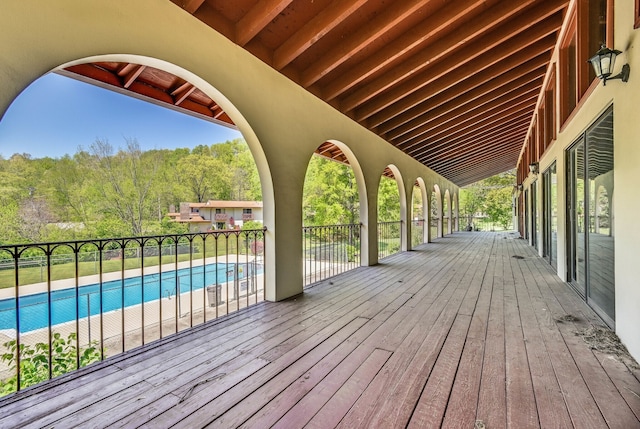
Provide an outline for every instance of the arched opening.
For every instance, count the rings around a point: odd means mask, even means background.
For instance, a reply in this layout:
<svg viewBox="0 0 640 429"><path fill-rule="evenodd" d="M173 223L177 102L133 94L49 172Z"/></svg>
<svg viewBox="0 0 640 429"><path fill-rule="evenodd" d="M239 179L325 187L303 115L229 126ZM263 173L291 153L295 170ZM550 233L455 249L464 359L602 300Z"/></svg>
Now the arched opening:
<svg viewBox="0 0 640 429"><path fill-rule="evenodd" d="M452 230L455 231L459 231L459 210L458 193L454 193L452 199Z"/></svg>
<svg viewBox="0 0 640 429"><path fill-rule="evenodd" d="M428 217L428 201L425 184L423 178L418 178L414 184L412 192L411 230L411 246L412 248L428 241L428 229L426 224Z"/></svg>
<svg viewBox="0 0 640 429"><path fill-rule="evenodd" d="M13 268L3 271L14 294L3 300L0 330L12 336L27 351L42 343L56 349L59 336L68 342L68 354L49 358L66 359L88 349L98 349L98 359L111 356L264 300L266 290L276 288L266 277L265 265L274 265L263 227L273 223L273 193L269 171L259 142L242 115L214 86L176 65L144 56L112 55L80 60L60 66L51 77L62 79L72 78L130 96L147 106L164 108L239 131L246 141L232 141L218 145L181 141L180 147L144 149L134 136L125 140L125 148L116 149L106 139L86 142L89 147L67 155L36 159L21 153L0 162L9 166L18 189L10 198L20 214L20 206L39 204L53 214L37 235L4 235L0 253L0 260ZM0 369L13 372L18 390L30 383L16 370L24 356L16 352L13 367ZM21 306L27 296L38 299L38 305L29 305L28 314ZM71 370L86 363L79 360L64 363ZM1 123L11 122L13 103ZM76 127L85 125L78 115ZM61 374L50 370L46 378ZM46 277L39 276L37 272L48 272ZM12 215L3 210L0 216Z"/></svg>
<svg viewBox="0 0 640 429"><path fill-rule="evenodd" d="M445 192L443 200L443 234L451 234L452 230L451 207L450 193L448 189Z"/></svg>
<svg viewBox="0 0 640 429"><path fill-rule="evenodd" d="M431 237L434 238L438 238L442 237L443 233L442 222L443 213L442 206L442 199L440 189L438 185L434 185L434 187L431 193L431 200L430 204L431 212L431 223L430 221Z"/></svg>
<svg viewBox="0 0 640 429"><path fill-rule="evenodd" d="M304 284L308 285L360 266L361 262L361 217L362 195L366 195L364 191L364 182L360 168L353 154L344 143L331 140L320 145L310 160L305 178L303 193L303 266Z"/></svg>
<svg viewBox="0 0 640 429"><path fill-rule="evenodd" d="M402 215L406 212L404 190L399 170L394 165L389 165L384 169L378 188L378 258L381 259L397 253L402 250L406 250L406 245L402 238L406 236L406 228L401 220L406 217Z"/></svg>

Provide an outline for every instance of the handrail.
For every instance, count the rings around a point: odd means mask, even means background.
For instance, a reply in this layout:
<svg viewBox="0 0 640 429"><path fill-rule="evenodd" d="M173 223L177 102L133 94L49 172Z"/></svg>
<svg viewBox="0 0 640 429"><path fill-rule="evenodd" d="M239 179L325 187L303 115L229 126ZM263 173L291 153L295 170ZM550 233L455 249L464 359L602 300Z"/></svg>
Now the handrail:
<svg viewBox="0 0 640 429"><path fill-rule="evenodd" d="M302 229L303 233L303 268L304 284L309 285L355 268L360 267L360 244L361 224L340 224L338 225L304 226Z"/></svg>
<svg viewBox="0 0 640 429"><path fill-rule="evenodd" d="M251 230L231 230L59 242L0 245L0 260L5 262L0 274L0 332L13 339L4 343L0 365L0 385L3 391L20 390L32 384L61 374L60 364L71 370L162 338L264 300L264 236L266 228ZM47 369L34 379L32 372L33 353L37 354L39 364ZM35 267L21 260L36 255L42 263Z"/></svg>

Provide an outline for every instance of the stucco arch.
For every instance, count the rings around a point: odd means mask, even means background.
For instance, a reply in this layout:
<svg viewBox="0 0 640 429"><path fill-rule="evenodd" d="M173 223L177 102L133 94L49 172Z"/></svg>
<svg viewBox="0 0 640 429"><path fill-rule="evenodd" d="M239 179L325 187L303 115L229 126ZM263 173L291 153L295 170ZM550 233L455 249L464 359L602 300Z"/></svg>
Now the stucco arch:
<svg viewBox="0 0 640 429"><path fill-rule="evenodd" d="M210 97L215 100L234 122L246 141L256 164L260 179L264 205L263 214L263 221L268 231L273 231L274 222L275 218L273 184L271 177L271 172L261 144L253 129L236 106L219 90L211 83L180 66L161 59L141 55L125 54L109 54L105 55L98 55L76 59L62 64L45 73L55 72L74 65L98 62L122 62L138 64L162 70L170 73L189 82ZM267 232L265 243L266 248L265 257L265 264L273 264L273 248L270 252L270 246L273 246L273 234ZM269 282L267 282L267 295L269 295ZM20 96L18 95L12 102ZM270 283L272 288L274 283Z"/></svg>
<svg viewBox="0 0 640 429"><path fill-rule="evenodd" d="M410 221L410 211L407 205L411 203L407 201L407 196L408 194L405 187L405 182L402 174L399 168L393 164L389 164L388 167L392 172L398 188L400 205L401 233L400 231L401 242L400 251L408 251L408 235L409 231L408 224ZM382 171L380 174L380 179L382 176Z"/></svg>
<svg viewBox="0 0 640 429"><path fill-rule="evenodd" d="M369 223L369 218L367 215L369 211L369 204L367 196L367 187L363 169L357 157L348 145L340 140L332 139L328 139L325 141L333 144L340 149L345 156L354 174L355 179L358 192L359 206L359 219L363 229L368 229ZM361 250L361 263L364 264L364 261L369 261L369 238L367 234L361 234Z"/></svg>
<svg viewBox="0 0 640 429"><path fill-rule="evenodd" d="M455 192L453 195L452 200L452 209L453 223L452 228L453 226L453 231L459 231L459 192Z"/></svg>
<svg viewBox="0 0 640 429"><path fill-rule="evenodd" d="M434 184L432 194L432 199L436 198L435 199L435 213L437 217L437 227L436 238L439 238L443 236L443 219L442 200L442 196L440 188L438 184ZM433 205L433 201L431 204Z"/></svg>
<svg viewBox="0 0 640 429"><path fill-rule="evenodd" d="M427 185L422 177L418 177L415 182L422 199L422 210L421 217L423 221L423 233L422 242L425 243L429 241L429 200L427 192ZM413 189L415 190L416 186L414 185Z"/></svg>
<svg viewBox="0 0 640 429"><path fill-rule="evenodd" d="M444 194L443 203L443 221L445 217L447 221L446 224L446 231L442 231L446 234L451 234L452 230L452 214L451 199L451 195L449 189L446 189Z"/></svg>

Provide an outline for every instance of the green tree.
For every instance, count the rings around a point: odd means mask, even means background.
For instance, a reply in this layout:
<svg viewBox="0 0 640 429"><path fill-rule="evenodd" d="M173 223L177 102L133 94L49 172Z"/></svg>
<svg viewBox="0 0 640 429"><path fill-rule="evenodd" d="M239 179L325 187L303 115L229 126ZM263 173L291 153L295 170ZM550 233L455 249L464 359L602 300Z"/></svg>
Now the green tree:
<svg viewBox="0 0 640 429"><path fill-rule="evenodd" d="M305 179L303 198L303 225L316 225L349 224L357 223L359 219L359 204L357 188L354 174L349 166L318 156L313 156L310 161Z"/></svg>
<svg viewBox="0 0 640 429"><path fill-rule="evenodd" d="M123 222L127 224L132 235L141 235L143 231L143 221L153 218L157 196L153 193L161 184L154 182L158 179L156 174L161 160L157 152L144 154L135 139L126 139L126 149L113 154L113 148L106 140L98 140L90 147L93 157L93 169L95 181L98 191L105 206L105 212L115 216Z"/></svg>
<svg viewBox="0 0 640 429"><path fill-rule="evenodd" d="M506 172L496 175L470 185L460 190L460 215L461 219L466 219L467 223L471 224L474 216L487 215L492 222L497 222L506 228L510 225L512 218L512 205L511 198L513 187L515 183L515 171L511 170Z"/></svg>
<svg viewBox="0 0 640 429"><path fill-rule="evenodd" d="M383 222L396 221L400 220L400 201L397 182L393 179L383 176L380 181L378 191L378 221Z"/></svg>
<svg viewBox="0 0 640 429"><path fill-rule="evenodd" d="M227 168L221 160L215 158L205 154L200 155L192 153L178 161L177 165L179 177L186 186L190 192L189 201L202 202L215 198L220 199L229 194L230 182L228 176L225 175Z"/></svg>
<svg viewBox="0 0 640 429"><path fill-rule="evenodd" d="M485 211L491 221L500 224L504 229L508 229L512 222L513 217L512 210L512 187L501 187L503 188L492 189L487 193L485 201Z"/></svg>

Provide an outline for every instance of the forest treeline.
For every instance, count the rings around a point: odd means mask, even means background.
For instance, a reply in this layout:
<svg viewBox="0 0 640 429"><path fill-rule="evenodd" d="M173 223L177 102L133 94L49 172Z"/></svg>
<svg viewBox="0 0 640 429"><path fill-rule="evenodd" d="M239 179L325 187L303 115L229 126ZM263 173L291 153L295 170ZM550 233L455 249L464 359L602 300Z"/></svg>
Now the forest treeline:
<svg viewBox="0 0 640 429"><path fill-rule="evenodd" d="M93 238L103 238L179 232L186 232L185 226L169 220L166 216L170 208L178 208L181 202L203 202L210 199L225 200L261 200L260 182L254 160L245 142L241 139L210 145L200 145L193 148L163 149L142 151L136 139L126 139L123 147L116 148L106 140L97 140L86 150L80 149L73 155L60 158L33 158L27 154L15 154L7 159L0 158L0 244L59 241Z"/></svg>
<svg viewBox="0 0 640 429"><path fill-rule="evenodd" d="M178 208L181 202L205 202L209 200L233 200L262 201L261 186L255 162L245 141L241 139L191 148L163 149L142 151L136 139L125 139L124 146L116 148L108 141L97 140L89 148L61 158L33 158L28 154L15 154L7 159L0 158L0 244L45 242L187 232L185 225L174 222L166 216L170 209ZM359 203L355 178L350 167L314 155L309 165L305 182L303 221L305 225L347 224L359 222ZM395 182L385 178L380 185L380 220L399 220L399 199Z"/></svg>
<svg viewBox="0 0 640 429"><path fill-rule="evenodd" d="M179 207L180 202L205 202L209 200L235 200L262 201L260 181L253 157L245 141L241 139L190 148L142 150L135 139L125 139L124 146L116 148L109 141L97 140L86 150L81 148L74 154L58 158L33 158L28 154L15 154L7 159L0 158L0 244L28 243L175 233L187 232L186 226L168 219L167 212ZM359 196L353 171L350 167L315 155L310 162L305 180L303 199L303 222L304 226L358 223L360 218ZM511 193L514 180L513 172L507 172L460 190L460 218L484 212L500 223L509 223L511 215ZM400 204L397 186L394 180L382 177L378 191L378 221L400 221ZM415 192L411 217L420 219L422 203L419 192Z"/></svg>

